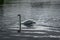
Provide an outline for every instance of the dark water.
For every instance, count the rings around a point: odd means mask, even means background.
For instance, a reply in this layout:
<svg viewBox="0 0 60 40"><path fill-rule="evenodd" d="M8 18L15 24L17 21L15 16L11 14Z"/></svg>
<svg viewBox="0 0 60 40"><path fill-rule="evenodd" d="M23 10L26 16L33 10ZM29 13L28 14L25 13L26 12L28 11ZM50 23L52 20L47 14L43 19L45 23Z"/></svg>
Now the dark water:
<svg viewBox="0 0 60 40"><path fill-rule="evenodd" d="M2 29L4 29L8 32L1 32L1 36L0 34L1 40L4 40L5 39L8 40L6 39L11 40L20 40L21 38L21 40L25 39L26 40L31 40L29 39L34 40L46 40L44 39L49 40L60 40L60 5L48 5L50 6L46 5L43 5L43 7L39 7L41 6L37 7L38 6L33 7L32 8L31 4L27 4L21 3L23 4L17 4L19 5L15 4L10 5L12 4L6 4L4 8L4 15L3 22L4 28ZM22 20L22 22L28 19L32 19L37 22L36 23L32 28L27 28L27 27L23 25L20 27L22 27L22 31L23 32L19 33L16 31L19 30L19 25L18 16L16 15L21 14ZM3 39L3 38L4 38L4 39Z"/></svg>

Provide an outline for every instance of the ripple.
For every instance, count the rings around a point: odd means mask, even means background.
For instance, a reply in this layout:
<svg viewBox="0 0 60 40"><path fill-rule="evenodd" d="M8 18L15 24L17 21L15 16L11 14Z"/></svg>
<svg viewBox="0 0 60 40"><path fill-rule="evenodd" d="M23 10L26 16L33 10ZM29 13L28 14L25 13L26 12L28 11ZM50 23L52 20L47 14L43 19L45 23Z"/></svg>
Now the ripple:
<svg viewBox="0 0 60 40"><path fill-rule="evenodd" d="M2 37L5 38L10 38L12 37L4 36L6 37Z"/></svg>
<svg viewBox="0 0 60 40"><path fill-rule="evenodd" d="M46 32L23 32L26 33L33 33L42 34L46 34Z"/></svg>

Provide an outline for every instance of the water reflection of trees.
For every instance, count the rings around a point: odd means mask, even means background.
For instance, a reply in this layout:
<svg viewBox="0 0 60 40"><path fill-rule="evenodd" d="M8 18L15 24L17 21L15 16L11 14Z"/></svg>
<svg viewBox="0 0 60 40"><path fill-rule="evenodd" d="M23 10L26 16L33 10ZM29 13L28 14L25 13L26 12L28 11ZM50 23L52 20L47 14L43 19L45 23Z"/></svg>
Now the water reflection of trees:
<svg viewBox="0 0 60 40"><path fill-rule="evenodd" d="M3 23L4 25L3 21L4 15L3 11L3 7L4 6L0 5L0 28L3 28L4 27Z"/></svg>
<svg viewBox="0 0 60 40"><path fill-rule="evenodd" d="M40 7L38 8L43 8L45 5L46 7L50 5L50 2L33 2L35 3L31 3L32 8L33 7L38 7L36 8Z"/></svg>

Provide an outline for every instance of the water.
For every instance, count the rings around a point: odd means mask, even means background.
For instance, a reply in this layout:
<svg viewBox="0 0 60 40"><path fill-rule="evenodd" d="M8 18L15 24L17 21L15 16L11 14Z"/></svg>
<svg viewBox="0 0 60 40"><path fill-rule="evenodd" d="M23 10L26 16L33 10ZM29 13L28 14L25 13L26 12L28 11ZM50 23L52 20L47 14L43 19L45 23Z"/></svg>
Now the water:
<svg viewBox="0 0 60 40"><path fill-rule="evenodd" d="M60 5L50 5L48 6L48 5L43 5L43 7L41 7L39 6L38 8L36 5L35 7L32 7L32 5L28 3L27 5L26 3L22 3L17 5L17 4L5 4L5 7L4 7L4 18L3 18L3 21L4 23L3 24L4 24L4 28L6 28L7 32L6 34L4 33L3 34L5 34L5 35L2 35L2 38L4 38L4 39L7 38L8 39L12 38L13 39L16 38L16 40L18 39L21 39L19 37L23 37L22 40L23 40L24 37L29 37L27 40L30 39L31 36L33 40L34 38L46 38L46 39L49 38L49 39L52 38L52 40L54 39L55 40L56 39L57 40L57 37L59 39L60 38L60 29L59 28L60 28ZM22 22L28 19L33 19L34 21L36 21L36 24L33 27L29 28L23 25L20 26L22 27L22 31L21 34L20 33L17 33L17 30L19 30L19 22L18 22L18 16L16 15L21 14L22 17ZM2 34L2 33L1 33ZM38 40L39 40L39 39Z"/></svg>

